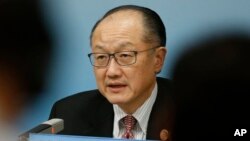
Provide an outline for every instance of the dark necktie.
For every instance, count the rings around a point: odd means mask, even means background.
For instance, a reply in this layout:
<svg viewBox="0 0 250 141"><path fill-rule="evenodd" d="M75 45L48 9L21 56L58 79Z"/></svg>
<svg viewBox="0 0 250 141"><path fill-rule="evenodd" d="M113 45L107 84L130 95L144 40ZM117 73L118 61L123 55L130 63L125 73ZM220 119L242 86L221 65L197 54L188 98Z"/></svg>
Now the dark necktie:
<svg viewBox="0 0 250 141"><path fill-rule="evenodd" d="M133 133L132 131L136 124L136 120L132 115L128 115L122 119L124 124L125 129L125 133L122 135L122 138L131 139L135 138L134 137Z"/></svg>

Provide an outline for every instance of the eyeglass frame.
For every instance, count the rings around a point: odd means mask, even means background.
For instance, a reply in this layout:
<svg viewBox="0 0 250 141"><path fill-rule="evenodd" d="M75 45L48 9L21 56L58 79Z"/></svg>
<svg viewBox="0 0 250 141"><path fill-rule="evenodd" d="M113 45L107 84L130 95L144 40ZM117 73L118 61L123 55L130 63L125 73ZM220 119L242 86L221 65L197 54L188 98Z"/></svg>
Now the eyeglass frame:
<svg viewBox="0 0 250 141"><path fill-rule="evenodd" d="M110 60L111 56L112 56L118 65L123 66L128 66L136 63L137 61L137 54L143 52L144 52L155 49L160 47L162 46L157 46L155 47L154 47L147 49L139 51L124 51L112 53L111 54L109 53L89 53L88 55L91 65L95 67L106 67L109 65L111 58ZM117 60L118 60L115 56L115 54L119 53L123 53L121 52L133 52L135 56L134 62L129 64L124 65L120 64ZM108 59L107 64L102 66L98 66L94 65L92 61L91 60L91 56L94 54L106 54L108 55Z"/></svg>

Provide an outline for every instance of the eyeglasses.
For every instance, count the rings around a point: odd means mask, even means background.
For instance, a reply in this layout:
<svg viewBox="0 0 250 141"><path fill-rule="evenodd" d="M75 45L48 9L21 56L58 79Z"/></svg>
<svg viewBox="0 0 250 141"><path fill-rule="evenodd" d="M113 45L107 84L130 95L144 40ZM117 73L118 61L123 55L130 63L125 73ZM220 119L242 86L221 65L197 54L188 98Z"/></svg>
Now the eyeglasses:
<svg viewBox="0 0 250 141"><path fill-rule="evenodd" d="M125 51L113 53L112 54L106 53L89 53L88 56L92 65L96 67L104 67L108 66L108 65L110 61L111 56L114 57L115 61L121 66L126 66L131 65L135 63L136 63L137 58L137 54L141 52L143 52L155 49L161 46L156 46L158 47L155 47L140 51Z"/></svg>

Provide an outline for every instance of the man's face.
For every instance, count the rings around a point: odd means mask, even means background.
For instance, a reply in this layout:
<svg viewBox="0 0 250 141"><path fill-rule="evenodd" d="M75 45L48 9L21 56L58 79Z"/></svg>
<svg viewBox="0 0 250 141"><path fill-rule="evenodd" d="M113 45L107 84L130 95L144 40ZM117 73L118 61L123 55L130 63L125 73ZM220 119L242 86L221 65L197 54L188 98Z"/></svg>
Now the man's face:
<svg viewBox="0 0 250 141"><path fill-rule="evenodd" d="M134 112L137 108L143 104L145 100L149 97L155 85L156 79L156 73L161 69L166 51L165 48L161 47L154 50L138 53L136 63L131 65L125 66L119 66L112 56L107 67L94 67L94 71L98 88L101 93L107 98L109 102L113 104L118 104L126 113ZM111 15L107 17L98 25L93 34L92 41L92 52L97 53L114 53L124 51L139 51L155 47L153 44L143 42L143 37L144 33L142 19L141 15L139 13L132 11L121 11Z"/></svg>

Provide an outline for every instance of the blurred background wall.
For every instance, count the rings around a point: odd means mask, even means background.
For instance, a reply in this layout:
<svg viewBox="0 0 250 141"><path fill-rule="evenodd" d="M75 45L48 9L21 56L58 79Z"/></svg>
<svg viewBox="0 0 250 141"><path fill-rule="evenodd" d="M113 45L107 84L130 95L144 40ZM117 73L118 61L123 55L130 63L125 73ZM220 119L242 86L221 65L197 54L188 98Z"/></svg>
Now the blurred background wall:
<svg viewBox="0 0 250 141"><path fill-rule="evenodd" d="M237 30L246 32L250 34L250 1L246 0L189 0L187 1L169 0L104 0L43 0L42 7L46 23L53 38L53 47L51 64L46 80L46 94L39 97L34 104L24 111L23 115L20 119L19 123L20 131L26 130L44 121L48 118L52 104L57 100L63 97L79 92L96 88L95 78L89 61L87 55L90 52L89 37L91 29L95 22L108 10L119 5L126 4L134 4L148 7L156 11L162 18L167 30L167 45L168 51L163 71L158 75L171 79L171 73L175 61L182 52L187 50L181 47L186 44L189 44L206 36L213 31L219 34L232 30Z"/></svg>

